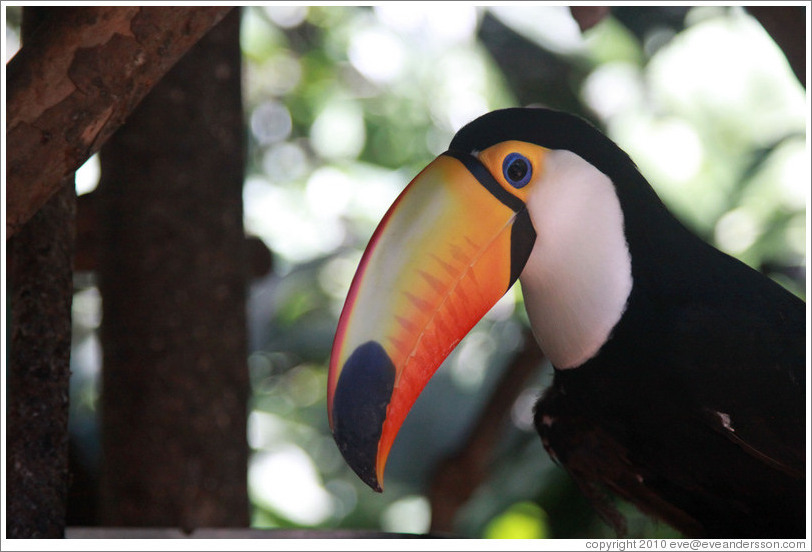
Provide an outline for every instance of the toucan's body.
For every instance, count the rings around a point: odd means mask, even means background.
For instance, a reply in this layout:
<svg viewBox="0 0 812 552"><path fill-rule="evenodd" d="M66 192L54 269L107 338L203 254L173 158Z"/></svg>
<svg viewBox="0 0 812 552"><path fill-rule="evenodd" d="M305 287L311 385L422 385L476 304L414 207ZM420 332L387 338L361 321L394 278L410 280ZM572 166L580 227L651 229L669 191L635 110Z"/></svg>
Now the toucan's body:
<svg viewBox="0 0 812 552"><path fill-rule="evenodd" d="M655 279L633 288L625 313L599 354L574 370L556 370L553 384L536 407L535 423L547 451L571 473L606 518L620 529L622 521L603 497L603 486L635 504L643 511L664 520L687 535L734 538L803 536L808 518L805 514L805 346L803 305L777 286L763 284L758 274L734 260L698 243L694 252L704 251L699 258L672 250L666 264L677 263L670 273L681 274L678 290ZM717 266L718 273L695 267Z"/></svg>
<svg viewBox="0 0 812 552"><path fill-rule="evenodd" d="M447 151L420 173L394 204L371 240L352 285L338 328L330 368L328 408L335 439L349 464L371 486L380 491L385 463L395 435L419 392L453 347L519 277L534 336L556 369L554 381L536 407L536 426L549 453L572 474L606 519L622 530L622 521L603 497L608 489L689 535L723 537L804 537L807 518L805 511L805 304L766 277L708 245L688 231L669 213L627 155L597 130L574 116L543 109L509 109L486 114L458 132Z"/></svg>

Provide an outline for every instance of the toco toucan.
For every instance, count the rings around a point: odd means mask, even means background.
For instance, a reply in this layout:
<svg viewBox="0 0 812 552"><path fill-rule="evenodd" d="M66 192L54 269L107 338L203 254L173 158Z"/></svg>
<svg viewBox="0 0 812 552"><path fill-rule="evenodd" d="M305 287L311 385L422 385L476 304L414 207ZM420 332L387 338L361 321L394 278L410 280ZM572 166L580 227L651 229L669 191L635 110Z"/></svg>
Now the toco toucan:
<svg viewBox="0 0 812 552"><path fill-rule="evenodd" d="M614 510L599 498L610 491L688 535L711 537L805 537L806 303L767 277L700 240L669 212L627 154L589 123L573 115L541 108L513 108L488 113L460 129L446 150L417 175L395 201L372 236L352 282L338 326L329 367L328 414L335 441L348 464L372 488L381 491L385 462L397 433L413 403L439 365L480 318L519 279L534 338L555 369L553 382L535 407L535 425L550 456L565 468L611 523L622 524Z"/></svg>

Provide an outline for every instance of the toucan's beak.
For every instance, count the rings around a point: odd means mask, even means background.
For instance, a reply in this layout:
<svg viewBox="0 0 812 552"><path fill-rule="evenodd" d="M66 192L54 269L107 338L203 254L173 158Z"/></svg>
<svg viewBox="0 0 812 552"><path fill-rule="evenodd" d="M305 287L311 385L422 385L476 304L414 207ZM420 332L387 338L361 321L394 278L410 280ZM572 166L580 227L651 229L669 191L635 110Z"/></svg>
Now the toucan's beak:
<svg viewBox="0 0 812 552"><path fill-rule="evenodd" d="M348 464L373 489L381 492L385 463L396 435L416 399L442 361L519 277L536 237L523 201L510 193L492 177L479 160L471 155L447 152L434 160L409 184L393 204L374 233L360 263L341 314L330 361L328 388L328 413L335 440Z"/></svg>

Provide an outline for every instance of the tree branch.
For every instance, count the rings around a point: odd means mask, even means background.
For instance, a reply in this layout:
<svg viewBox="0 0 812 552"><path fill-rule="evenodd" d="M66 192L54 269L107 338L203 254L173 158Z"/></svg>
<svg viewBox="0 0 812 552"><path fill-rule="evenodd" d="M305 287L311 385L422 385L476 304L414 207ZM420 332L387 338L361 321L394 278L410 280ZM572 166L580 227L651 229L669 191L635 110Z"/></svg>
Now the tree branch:
<svg viewBox="0 0 812 552"><path fill-rule="evenodd" d="M592 28L609 15L611 9L607 6L571 6L570 11L572 16L578 24L582 33Z"/></svg>
<svg viewBox="0 0 812 552"><path fill-rule="evenodd" d="M59 188L61 179L76 169L106 141L158 80L215 24L232 8L228 7L87 7L83 8L54 8L55 12L7 65L7 239L14 235Z"/></svg>
<svg viewBox="0 0 812 552"><path fill-rule="evenodd" d="M454 519L459 509L468 501L475 491L486 479L494 451L514 403L523 390L528 379L538 368L544 357L531 333L527 330L524 335L524 344L504 373L464 443L460 448L439 463L432 478L428 492L432 512L431 533L452 533Z"/></svg>
<svg viewBox="0 0 812 552"><path fill-rule="evenodd" d="M804 87L806 86L806 14L804 6L784 6L780 7L768 6L747 6L747 11L756 18L784 53L794 73Z"/></svg>

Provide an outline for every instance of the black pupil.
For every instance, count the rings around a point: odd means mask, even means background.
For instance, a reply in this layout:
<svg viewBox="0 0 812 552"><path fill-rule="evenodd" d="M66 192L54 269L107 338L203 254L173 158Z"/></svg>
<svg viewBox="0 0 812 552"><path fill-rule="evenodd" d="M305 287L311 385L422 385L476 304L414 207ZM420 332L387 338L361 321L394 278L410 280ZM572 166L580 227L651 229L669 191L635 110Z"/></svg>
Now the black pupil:
<svg viewBox="0 0 812 552"><path fill-rule="evenodd" d="M526 162L522 159L516 159L509 164L507 171L507 175L510 180L516 182L521 181L526 175L528 171L528 167Z"/></svg>

